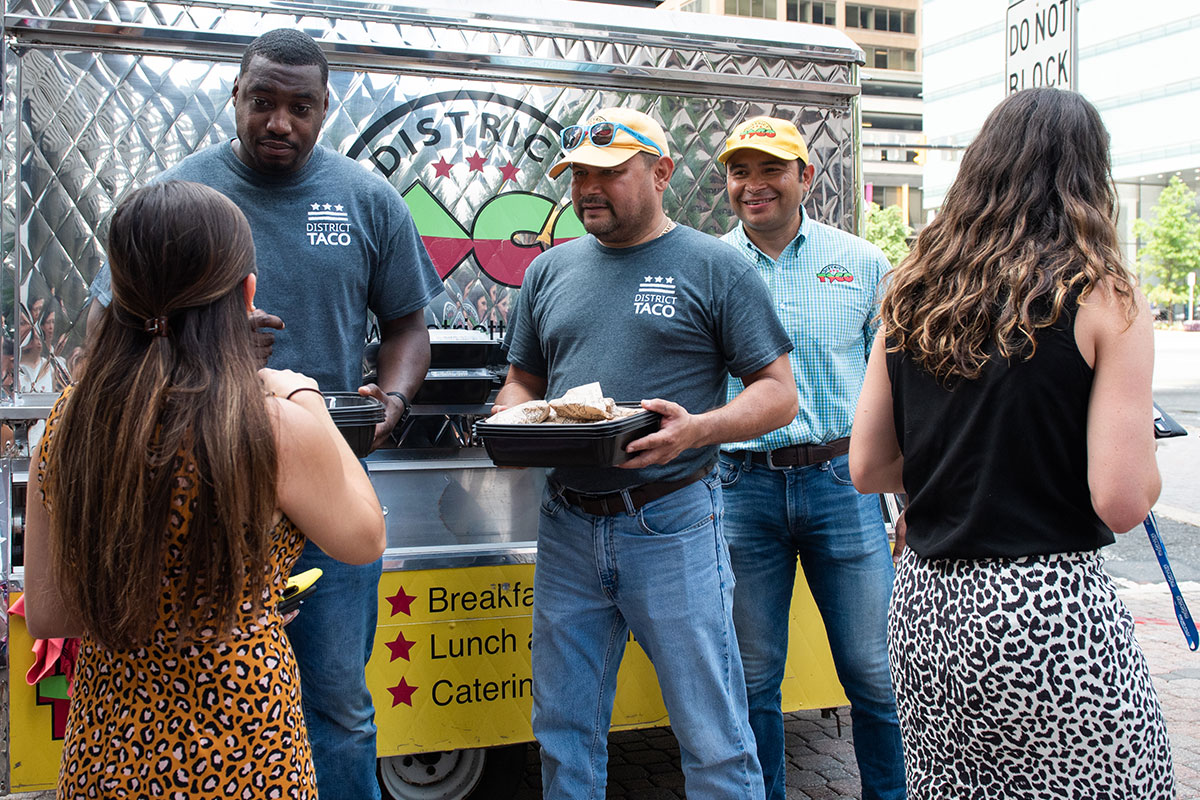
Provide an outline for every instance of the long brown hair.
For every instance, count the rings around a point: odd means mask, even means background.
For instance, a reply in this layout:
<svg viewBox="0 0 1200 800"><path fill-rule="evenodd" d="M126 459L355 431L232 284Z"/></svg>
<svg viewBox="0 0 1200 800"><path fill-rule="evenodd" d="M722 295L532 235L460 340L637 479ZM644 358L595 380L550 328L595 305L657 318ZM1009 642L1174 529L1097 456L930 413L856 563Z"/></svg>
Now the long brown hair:
<svg viewBox="0 0 1200 800"><path fill-rule="evenodd" d="M960 169L938 216L922 231L911 254L894 273L882 303L881 317L891 351L907 350L925 370L944 379L956 376L976 379L991 356L1030 358L1036 348L1035 331L1056 323L1072 296L1084 300L1096 286L1107 285L1125 302L1130 319L1136 310L1132 278L1122 264L1115 226L1116 201L1108 152L1109 138L1097 109L1076 93L1051 89L1033 89L1012 94L995 108L964 155Z"/></svg>
<svg viewBox="0 0 1200 800"><path fill-rule="evenodd" d="M168 559L183 565L177 608L171 609L178 648L201 640L207 628L229 631L244 593L259 599L265 587L270 523L275 508L276 450L252 347L241 282L254 270L254 246L248 223L233 203L214 190L198 184L174 181L143 187L121 202L112 219L108 242L114 300L100 320L84 369L67 401L51 445L45 486L57 586L90 635L112 648L131 648L147 644L160 610ZM172 497L188 479L198 486L192 509L172 509ZM172 552L170 529L191 511L181 553Z"/></svg>

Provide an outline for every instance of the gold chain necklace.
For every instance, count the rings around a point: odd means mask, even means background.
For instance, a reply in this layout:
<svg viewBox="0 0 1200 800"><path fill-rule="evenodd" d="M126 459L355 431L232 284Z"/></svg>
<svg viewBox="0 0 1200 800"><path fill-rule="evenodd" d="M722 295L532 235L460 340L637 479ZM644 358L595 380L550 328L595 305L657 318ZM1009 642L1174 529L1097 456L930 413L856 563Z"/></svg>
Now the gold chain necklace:
<svg viewBox="0 0 1200 800"><path fill-rule="evenodd" d="M672 219L668 218L666 223L664 227L660 232L655 238L659 238L663 236L669 232L675 227L676 223Z"/></svg>

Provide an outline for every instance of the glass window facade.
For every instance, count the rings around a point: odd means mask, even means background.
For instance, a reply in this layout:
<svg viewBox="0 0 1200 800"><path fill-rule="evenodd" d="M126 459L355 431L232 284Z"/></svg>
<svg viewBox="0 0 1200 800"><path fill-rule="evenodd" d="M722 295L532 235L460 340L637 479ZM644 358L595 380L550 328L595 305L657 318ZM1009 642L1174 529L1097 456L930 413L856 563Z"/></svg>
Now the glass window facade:
<svg viewBox="0 0 1200 800"><path fill-rule="evenodd" d="M837 24L836 17L837 2L824 2L820 0L786 0L787 20L835 26Z"/></svg>
<svg viewBox="0 0 1200 800"><path fill-rule="evenodd" d="M725 14L746 17L773 19L777 19L777 0L724 0Z"/></svg>
<svg viewBox="0 0 1200 800"><path fill-rule="evenodd" d="M878 47L867 45L862 45L866 58L867 66L879 69L885 69L909 71L916 71L916 53L915 49Z"/></svg>
<svg viewBox="0 0 1200 800"><path fill-rule="evenodd" d="M916 34L916 11L857 4L846 4L846 27L900 33Z"/></svg>

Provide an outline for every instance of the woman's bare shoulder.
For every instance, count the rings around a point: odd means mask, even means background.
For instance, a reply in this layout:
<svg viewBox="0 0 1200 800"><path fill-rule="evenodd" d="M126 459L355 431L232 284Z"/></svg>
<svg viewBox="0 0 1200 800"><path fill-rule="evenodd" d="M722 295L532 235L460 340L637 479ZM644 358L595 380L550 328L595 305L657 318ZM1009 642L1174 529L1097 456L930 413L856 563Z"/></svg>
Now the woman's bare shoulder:
<svg viewBox="0 0 1200 800"><path fill-rule="evenodd" d="M1131 332L1144 332L1152 328L1152 314L1149 303L1144 294L1137 286L1131 286L1127 292L1121 292L1119 283L1115 279L1109 278L1094 286L1080 302L1075 323L1075 335L1077 347L1087 363L1094 368L1097 349L1103 349L1104 343L1112 343Z"/></svg>

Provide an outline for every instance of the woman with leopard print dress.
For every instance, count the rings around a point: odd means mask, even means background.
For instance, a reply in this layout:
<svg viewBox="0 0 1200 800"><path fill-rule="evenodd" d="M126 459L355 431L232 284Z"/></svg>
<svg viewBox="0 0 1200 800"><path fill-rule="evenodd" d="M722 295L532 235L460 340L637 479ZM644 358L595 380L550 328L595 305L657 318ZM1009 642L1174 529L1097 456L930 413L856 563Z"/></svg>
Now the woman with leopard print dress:
<svg viewBox="0 0 1200 800"><path fill-rule="evenodd" d="M296 373L257 369L248 322L256 283L253 240L246 220L232 202L209 187L169 181L138 190L115 211L108 240L114 298L91 337L91 351L77 385L64 392L51 413L30 478L25 530L26 608L28 630L37 637L81 636L58 786L58 798L316 798L317 790L300 698L299 676L276 603L307 536L333 557L359 564L379 558L385 542L382 512L367 477L333 423L313 380Z"/></svg>
<svg viewBox="0 0 1200 800"><path fill-rule="evenodd" d="M888 644L911 800L958 798L1114 798L1166 800L1176 795L1165 721L1128 613L1103 569L1099 550L1146 517L1161 488L1153 444L1151 385L1153 338L1149 306L1123 265L1118 245L1107 133L1095 108L1075 93L1040 88L1012 94L993 111L965 156L939 216L921 232L913 253L896 271L883 299L881 331L872 351L851 440L850 469L860 492L908 492L907 547L900 561L889 616Z"/></svg>

